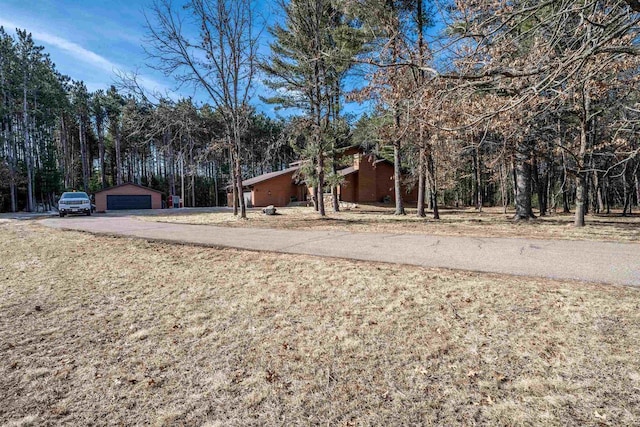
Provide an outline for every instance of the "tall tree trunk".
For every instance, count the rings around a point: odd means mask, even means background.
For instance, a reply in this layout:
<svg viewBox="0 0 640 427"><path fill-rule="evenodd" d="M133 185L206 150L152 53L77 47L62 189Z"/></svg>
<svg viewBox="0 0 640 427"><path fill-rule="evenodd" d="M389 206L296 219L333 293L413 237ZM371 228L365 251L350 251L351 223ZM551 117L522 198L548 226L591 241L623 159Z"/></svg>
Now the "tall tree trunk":
<svg viewBox="0 0 640 427"><path fill-rule="evenodd" d="M116 168L116 185L120 185L123 184L123 175L121 145L121 133L120 124L116 122L115 127L115 146Z"/></svg>
<svg viewBox="0 0 640 427"><path fill-rule="evenodd" d="M334 83L327 86L327 91L331 91L327 98L329 99L326 120L328 125L331 119L335 123L340 119L340 82L337 78ZM331 163L331 172L335 183L337 181L338 169L338 160L336 151L338 147L338 138L337 133L332 138ZM333 212L340 212L339 188L339 184L334 184L331 188ZM326 79L326 67L323 67L325 81Z"/></svg>
<svg viewBox="0 0 640 427"><path fill-rule="evenodd" d="M79 138L81 154L81 161L83 180L83 190L88 193L89 190L89 169L86 136L85 132L84 121L82 117L80 117L79 122Z"/></svg>
<svg viewBox="0 0 640 427"><path fill-rule="evenodd" d="M191 205L192 207L196 207L196 190L195 186L196 186L195 178L195 174L193 173L191 173Z"/></svg>
<svg viewBox="0 0 640 427"><path fill-rule="evenodd" d="M29 130L29 117L27 95L27 74L25 70L23 81L23 129L24 147L25 161L27 169L27 212L34 212L33 176L33 152Z"/></svg>
<svg viewBox="0 0 640 427"><path fill-rule="evenodd" d="M576 177L576 209L574 223L575 227L580 227L585 225L585 206L586 180L583 174L579 173Z"/></svg>
<svg viewBox="0 0 640 427"><path fill-rule="evenodd" d="M169 186L169 192L172 196L177 194L176 188L175 177L175 159L173 145L171 139L171 132L167 131L163 133L163 138L165 146L167 151L165 173L166 173Z"/></svg>
<svg viewBox="0 0 640 427"><path fill-rule="evenodd" d="M516 165L515 169L516 177L516 185L517 189L515 202L516 206L516 213L514 217L515 220L528 220L535 217L532 212L531 193L531 176L530 151L528 142L520 142L516 148Z"/></svg>
<svg viewBox="0 0 640 427"><path fill-rule="evenodd" d="M230 184L232 191L232 201L233 215L236 216L238 215L238 206L239 208L238 199L238 190L236 178L235 164L234 151L230 145L229 141L229 162Z"/></svg>
<svg viewBox="0 0 640 427"><path fill-rule="evenodd" d="M317 172L318 184L318 202L318 211L321 217L326 216L324 200L324 194L323 190L324 186L324 155L321 149L318 152L317 160L318 166ZM320 146L320 142L318 141L318 145Z"/></svg>
<svg viewBox="0 0 640 427"><path fill-rule="evenodd" d="M603 194L602 184L599 178L599 174L595 170L593 173L593 180L596 191L597 207L597 213L603 213L605 209L604 205Z"/></svg>
<svg viewBox="0 0 640 427"><path fill-rule="evenodd" d="M417 216L422 218L426 216L425 209L425 200L426 186L425 184L427 172L426 167L426 149L423 144L422 135L421 136L421 140L419 148L418 178L417 212ZM422 134L422 127L419 132Z"/></svg>
<svg viewBox="0 0 640 427"><path fill-rule="evenodd" d="M568 190L564 190L563 193L562 198L563 196L563 213L570 213L570 205L569 194Z"/></svg>
<svg viewBox="0 0 640 427"><path fill-rule="evenodd" d="M332 185L331 189L333 212L340 212L340 204L338 191L340 187L337 185ZM332 152L331 164L332 168L332 173L335 179L337 175L337 160L335 142L334 140L334 146Z"/></svg>
<svg viewBox="0 0 640 427"><path fill-rule="evenodd" d="M563 202L563 213L570 213L569 200L569 195L570 191L568 187L569 182L569 178L567 168L565 154L563 150L562 154L563 174L562 192Z"/></svg>
<svg viewBox="0 0 640 427"><path fill-rule="evenodd" d="M394 184L395 206L395 215L406 215L402 194L401 180L402 176L401 171L401 140L399 138L401 120L399 103L394 104L394 123L397 135L396 134L396 139L393 144L394 164ZM392 39L393 63L397 61L399 55L396 37L395 35ZM389 2L390 6L393 8L392 2ZM399 28L395 30L399 32Z"/></svg>
<svg viewBox="0 0 640 427"><path fill-rule="evenodd" d="M220 206L219 201L218 177L217 169L217 163L214 159L214 161L212 165L212 174L214 185L214 194L215 206Z"/></svg>
<svg viewBox="0 0 640 427"><path fill-rule="evenodd" d="M100 170L101 180L101 188L103 189L107 187L106 173L105 166L105 147L103 127L103 119L100 117L96 117L96 127L98 139L99 159Z"/></svg>
<svg viewBox="0 0 640 427"><path fill-rule="evenodd" d="M0 123L3 137L6 143L7 156L7 160L9 171L9 187L11 212L16 212L17 210L16 172L17 168L17 157L16 146L12 129L10 113L8 113L2 117ZM6 82L4 71L4 67L0 66L0 88L2 88L3 99L2 100L2 107L9 109L10 101L8 91L8 85Z"/></svg>
<svg viewBox="0 0 640 427"><path fill-rule="evenodd" d="M240 139L239 124L234 122L233 129L234 136L235 166L235 173L236 183L238 194L238 199L240 215L240 219L247 219L246 204L244 198L244 194L242 182L242 174L240 146Z"/></svg>
<svg viewBox="0 0 640 427"><path fill-rule="evenodd" d="M402 177L401 172L400 144L401 142L397 141L393 143L394 155L394 183L395 205L395 215L406 215L402 195L401 181Z"/></svg>
<svg viewBox="0 0 640 427"><path fill-rule="evenodd" d="M574 223L575 227L581 227L585 225L587 187L587 172L585 171L586 161L586 154L588 142L589 130L590 100L589 96L585 87L583 85L582 90L582 114L580 126L579 149L577 157L576 186L576 209Z"/></svg>
<svg viewBox="0 0 640 427"><path fill-rule="evenodd" d="M9 170L9 180L10 198L11 212L17 212L17 187L16 183L17 163L17 147L11 123L11 117L7 116L6 128L5 135L7 143Z"/></svg>
<svg viewBox="0 0 640 427"><path fill-rule="evenodd" d="M436 176L436 170L434 158L431 148L427 154L427 167L428 181L430 189L430 193L431 203L433 211L433 219L438 220L440 219L438 204L438 196Z"/></svg>
<svg viewBox="0 0 640 427"><path fill-rule="evenodd" d="M477 146L474 151L474 155L473 162L474 160L475 183L475 206L478 212L482 212L483 204L482 178L481 161L480 152Z"/></svg>
<svg viewBox="0 0 640 427"><path fill-rule="evenodd" d="M17 212L17 197L16 174L16 169L13 165L10 166L9 175L10 198L11 208L11 212ZM12 162L15 160L11 159L9 160ZM15 150L15 145L14 148Z"/></svg>
<svg viewBox="0 0 640 427"><path fill-rule="evenodd" d="M587 174L588 201L588 205L587 213L591 212L592 213L598 213L597 195L597 191L596 184L594 178L594 174L588 173ZM593 164L592 162L589 169L593 169Z"/></svg>
<svg viewBox="0 0 640 427"><path fill-rule="evenodd" d="M512 182L513 190L513 196L514 204L516 204L518 193L517 173L516 160L516 155L512 155L510 161L511 159L511 169L510 173Z"/></svg>
<svg viewBox="0 0 640 427"><path fill-rule="evenodd" d="M421 124L419 128L419 155L418 174L417 217L426 217L425 208L426 183L429 172L426 163L427 150L424 132L424 126ZM416 1L416 20L418 39L418 51L420 55L418 63L422 68L425 64L425 60L424 25L423 0ZM420 70L418 76L418 85L424 85L424 71ZM433 201L432 188L430 188L429 194L430 200L429 204L433 206Z"/></svg>
<svg viewBox="0 0 640 427"><path fill-rule="evenodd" d="M548 205L548 196L549 174L550 172L549 163L546 163L544 171L539 177L538 182L539 186L538 191L538 195L540 212L540 216L546 216L549 210Z"/></svg>
<svg viewBox="0 0 640 427"><path fill-rule="evenodd" d="M336 185L332 185L331 189L332 203L333 211L335 212L339 212L340 210L340 204L338 190L338 186Z"/></svg>
<svg viewBox="0 0 640 427"><path fill-rule="evenodd" d="M317 182L316 184L312 189L312 203L314 210L314 211L318 212L319 211L318 194L318 187Z"/></svg>
<svg viewBox="0 0 640 427"><path fill-rule="evenodd" d="M636 200L636 206L640 208L640 168L636 167L637 172L635 178Z"/></svg>
<svg viewBox="0 0 640 427"><path fill-rule="evenodd" d="M627 169L628 164L625 164L624 171L622 175L623 181L622 185L623 187L623 209L622 216L627 216L627 214L631 214L631 194L629 190L629 185L627 177L628 172Z"/></svg>
<svg viewBox="0 0 640 427"><path fill-rule="evenodd" d="M546 190L545 201L546 199L547 212L550 212L552 208L555 214L556 210L555 199L553 199L553 204L551 207L552 199L552 190L555 184L555 180L552 153L549 153L547 163L546 184L545 186Z"/></svg>
<svg viewBox="0 0 640 427"><path fill-rule="evenodd" d="M333 212L340 212L340 199L338 193L340 187L336 184L331 186L331 201L333 205ZM336 154L335 139L333 143L333 148L331 151L331 172L333 175L334 179L338 176L338 160Z"/></svg>
<svg viewBox="0 0 640 427"><path fill-rule="evenodd" d="M500 165L500 186L501 196L503 208L503 213L506 214L507 212L508 200L506 186L506 174L507 176L506 167L506 161L504 158Z"/></svg>
<svg viewBox="0 0 640 427"><path fill-rule="evenodd" d="M605 175L604 188L604 195L606 206L606 213L609 214L611 213L611 198L609 182L609 177Z"/></svg>
<svg viewBox="0 0 640 427"><path fill-rule="evenodd" d="M185 195L184 173L184 154L185 153L181 152L179 157L180 161L180 179L181 183L180 188L181 188L180 197L182 204L183 207L186 206L187 201Z"/></svg>

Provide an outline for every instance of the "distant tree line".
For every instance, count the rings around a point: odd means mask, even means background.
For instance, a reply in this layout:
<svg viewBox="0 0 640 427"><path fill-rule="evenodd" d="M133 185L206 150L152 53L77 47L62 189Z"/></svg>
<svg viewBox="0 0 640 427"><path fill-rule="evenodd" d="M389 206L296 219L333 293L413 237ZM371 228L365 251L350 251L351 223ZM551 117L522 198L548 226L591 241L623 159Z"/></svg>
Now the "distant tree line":
<svg viewBox="0 0 640 427"><path fill-rule="evenodd" d="M49 209L63 190L93 191L127 182L145 185L168 194L182 195L185 206L225 205L231 167L228 146L224 139L223 113L207 104L198 106L190 99L173 100L166 98L154 102L115 87L89 92L84 84L59 73L42 47L36 46L30 34L18 29L15 38L0 27L0 211ZM279 140L283 124L251 109L247 111L245 143L240 154L245 174L258 174L282 168L294 159L293 149Z"/></svg>

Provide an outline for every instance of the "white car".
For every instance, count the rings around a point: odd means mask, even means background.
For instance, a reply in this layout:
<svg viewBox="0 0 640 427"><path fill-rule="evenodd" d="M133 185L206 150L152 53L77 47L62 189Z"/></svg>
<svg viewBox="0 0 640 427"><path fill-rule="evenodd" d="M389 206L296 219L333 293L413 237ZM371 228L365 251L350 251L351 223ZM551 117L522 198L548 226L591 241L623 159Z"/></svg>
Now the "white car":
<svg viewBox="0 0 640 427"><path fill-rule="evenodd" d="M58 203L58 209L60 217L63 217L68 214L85 214L90 217L92 208L90 197L84 192L64 192L61 197Z"/></svg>

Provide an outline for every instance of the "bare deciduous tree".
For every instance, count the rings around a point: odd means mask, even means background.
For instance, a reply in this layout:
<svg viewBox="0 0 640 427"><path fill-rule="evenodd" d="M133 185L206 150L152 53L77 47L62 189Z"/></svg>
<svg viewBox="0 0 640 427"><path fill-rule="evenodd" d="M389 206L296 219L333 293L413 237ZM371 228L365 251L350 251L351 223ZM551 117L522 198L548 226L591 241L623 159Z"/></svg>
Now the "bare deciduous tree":
<svg viewBox="0 0 640 427"><path fill-rule="evenodd" d="M226 137L233 164L233 184L236 190L241 219L246 217L246 208L243 196L241 154L251 109L249 105L255 73L257 38L251 0L192 0L183 7L185 13L181 14L170 0L155 1L150 10L151 16L147 18L149 56L155 60L152 66L172 76L182 85L186 84L204 89L215 107L221 112L226 132Z"/></svg>

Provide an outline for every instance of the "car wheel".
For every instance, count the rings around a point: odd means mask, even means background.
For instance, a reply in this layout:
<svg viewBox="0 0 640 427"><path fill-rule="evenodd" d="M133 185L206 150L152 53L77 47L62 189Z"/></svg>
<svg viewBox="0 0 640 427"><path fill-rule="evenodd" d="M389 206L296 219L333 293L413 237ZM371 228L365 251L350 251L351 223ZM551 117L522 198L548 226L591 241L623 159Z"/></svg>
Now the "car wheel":
<svg viewBox="0 0 640 427"><path fill-rule="evenodd" d="M66 215L63 213L59 213L60 218L61 217L64 217Z"/></svg>
<svg viewBox="0 0 640 427"><path fill-rule="evenodd" d="M91 211L89 211L85 214L88 216L91 216Z"/></svg>

